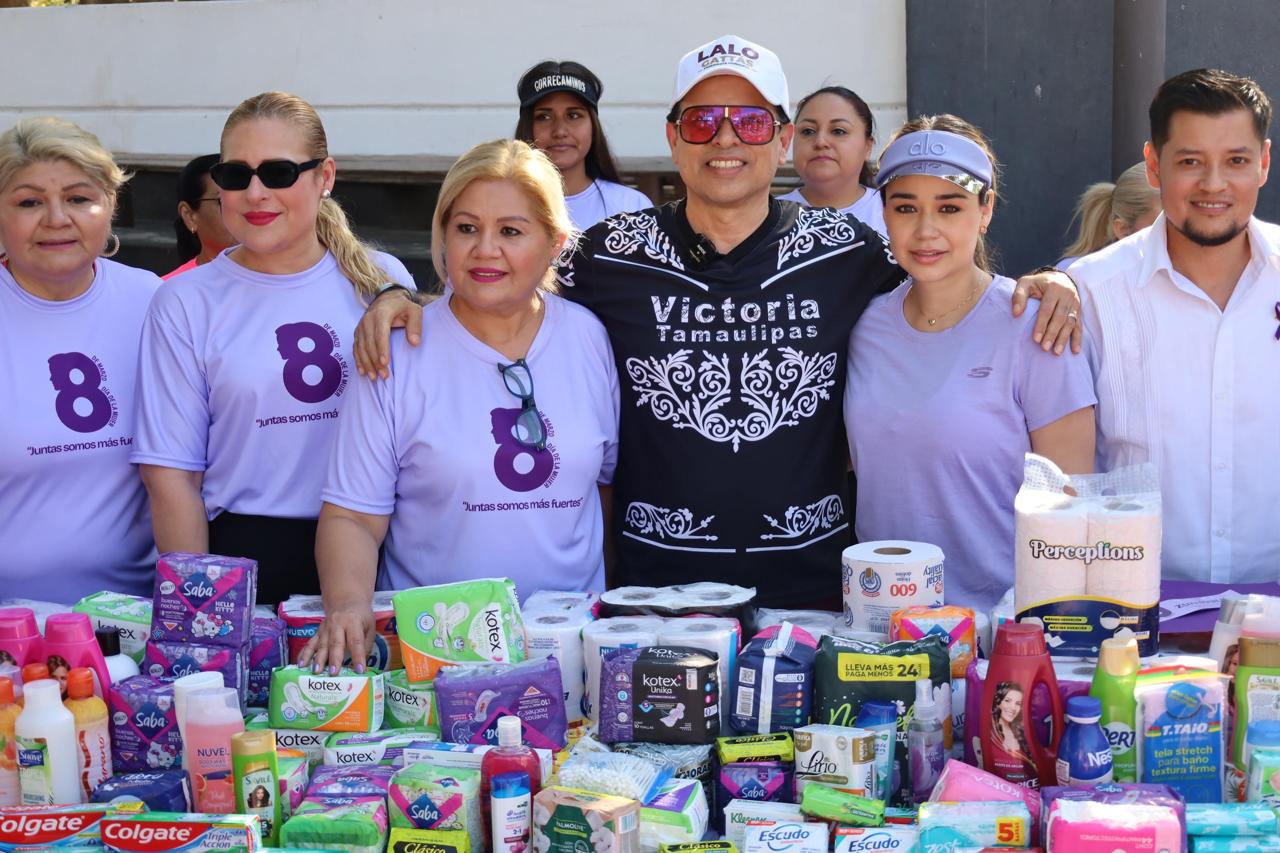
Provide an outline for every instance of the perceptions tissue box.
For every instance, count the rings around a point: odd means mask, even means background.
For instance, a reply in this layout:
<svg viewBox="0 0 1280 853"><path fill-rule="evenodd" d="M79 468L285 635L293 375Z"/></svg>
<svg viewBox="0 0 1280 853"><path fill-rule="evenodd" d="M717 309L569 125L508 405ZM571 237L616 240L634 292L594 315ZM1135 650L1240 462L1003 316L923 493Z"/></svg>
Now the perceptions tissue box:
<svg viewBox="0 0 1280 853"><path fill-rule="evenodd" d="M276 668L288 664L284 621L277 618L255 618L253 622L252 639L249 651L246 702L251 707L267 707L269 697L271 673Z"/></svg>
<svg viewBox="0 0 1280 853"><path fill-rule="evenodd" d="M567 725L560 667L554 659L547 658L518 664L450 667L441 669L434 682L442 738L455 743L497 744L497 720L503 716L516 716L521 720L524 744L558 751L565 746Z"/></svg>
<svg viewBox="0 0 1280 853"><path fill-rule="evenodd" d="M191 642L165 642L153 640L147 643L142 672L157 678L173 679L200 672L217 672L222 675L224 686L238 690L242 711L246 706L246 692L248 684L248 656L243 649L207 645Z"/></svg>
<svg viewBox="0 0 1280 853"><path fill-rule="evenodd" d="M829 827L824 823L794 822L782 822L778 823L749 823L744 831L743 853L777 853L777 851L789 851L789 853L827 853L829 840Z"/></svg>
<svg viewBox="0 0 1280 853"><path fill-rule="evenodd" d="M192 806L188 773L176 770L129 773L116 775L106 780L93 791L92 801L102 803L121 803L134 802L144 804L149 811L187 812Z"/></svg>
<svg viewBox="0 0 1280 853"><path fill-rule="evenodd" d="M601 665L601 699L598 737L605 743L637 741L676 744L708 744L714 742L719 733L718 663L715 656L699 649L677 646L653 646L639 649L620 649L606 654Z"/></svg>
<svg viewBox="0 0 1280 853"><path fill-rule="evenodd" d="M335 732L327 738L322 759L326 765L372 765L377 764L400 767L404 765L404 749L438 740L438 735L423 729L391 729L370 733Z"/></svg>
<svg viewBox="0 0 1280 853"><path fill-rule="evenodd" d="M382 853L387 837L387 810L385 796L356 796L358 797L309 798L303 801L281 830L281 844L283 848L305 848L346 851L346 853Z"/></svg>
<svg viewBox="0 0 1280 853"><path fill-rule="evenodd" d="M701 840L708 830L709 808L703 786L695 779L670 779L660 787L658 793L643 805L640 812L640 846L642 853L655 853L662 844L685 843Z"/></svg>
<svg viewBox="0 0 1280 853"><path fill-rule="evenodd" d="M153 601L151 640L170 642L192 642L240 649L250 643L257 584L257 564L254 560L203 554L167 553L160 556L157 565Z"/></svg>
<svg viewBox="0 0 1280 853"><path fill-rule="evenodd" d="M263 849L259 821L256 816L165 812L150 812L136 815L114 815L103 819L100 825L102 841L106 850L124 853L158 853L162 851L242 851L249 853Z"/></svg>
<svg viewBox="0 0 1280 853"><path fill-rule="evenodd" d="M142 664L146 643L150 632L152 620L152 600L136 596L106 591L86 596L72 608L73 612L83 613L89 616L94 629L107 628L119 630L121 652L133 658L136 663Z"/></svg>
<svg viewBox="0 0 1280 853"><path fill-rule="evenodd" d="M988 802L968 803L926 802L921 804L918 811L919 829L919 845L922 850L951 850L957 847L1023 847L1029 843L1031 837L1029 812L1023 800L1006 802ZM1075 852L1074 848L1061 848Z"/></svg>
<svg viewBox="0 0 1280 853"><path fill-rule="evenodd" d="M479 850L485 849L480 798L480 774L476 771L458 769L447 771L419 764L400 769L392 778L388 793L390 825L420 829L459 830L467 832L473 846Z"/></svg>
<svg viewBox="0 0 1280 853"><path fill-rule="evenodd" d="M337 676L311 674L309 669L292 665L275 670L272 675L269 702L269 720L272 727L331 731L372 732L381 728L384 712L383 674L374 670L361 673L343 669Z"/></svg>
<svg viewBox="0 0 1280 853"><path fill-rule="evenodd" d="M286 630L288 662L296 662L304 646L317 632L324 619L324 610L321 596L294 595L278 605L278 614L285 622ZM375 623L374 643L365 661L367 667L383 670L395 670L403 667L396 629L396 621L391 592L374 592L372 604Z"/></svg>
<svg viewBox="0 0 1280 853"><path fill-rule="evenodd" d="M398 669L384 674L385 698L385 720L387 725L399 727L419 727L439 733L440 725L434 684L430 682L415 684L409 683L406 670Z"/></svg>
<svg viewBox="0 0 1280 853"><path fill-rule="evenodd" d="M732 704L729 720L734 731L741 734L764 733L790 730L809 722L812 687L812 672L817 642L807 632L785 621L782 625L760 631L743 649L734 675L730 697Z"/></svg>
<svg viewBox="0 0 1280 853"><path fill-rule="evenodd" d="M109 689L109 702L113 768L116 772L128 772L175 768L179 766L182 746L174 705L174 693L172 684L150 676L138 675L116 683Z"/></svg>
<svg viewBox="0 0 1280 853"><path fill-rule="evenodd" d="M137 813L142 807L136 804L114 804L99 803L45 806L13 806L0 808L0 851L23 850L33 848L101 848L100 823L105 818L116 814Z"/></svg>
<svg viewBox="0 0 1280 853"><path fill-rule="evenodd" d="M526 660L525 634L514 583L504 578L466 581L411 589L394 593L393 600L404 667L411 682L430 681L445 666L467 663L514 663Z"/></svg>
<svg viewBox="0 0 1280 853"><path fill-rule="evenodd" d="M639 853L639 803L634 800L554 786L544 788L533 798L532 845L534 853Z"/></svg>

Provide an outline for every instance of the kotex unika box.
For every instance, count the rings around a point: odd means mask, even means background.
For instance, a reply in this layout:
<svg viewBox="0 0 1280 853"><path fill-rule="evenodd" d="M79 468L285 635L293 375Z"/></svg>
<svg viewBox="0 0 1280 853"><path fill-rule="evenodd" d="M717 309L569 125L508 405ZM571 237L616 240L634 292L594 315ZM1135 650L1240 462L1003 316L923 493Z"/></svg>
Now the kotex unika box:
<svg viewBox="0 0 1280 853"><path fill-rule="evenodd" d="M249 649L246 702L250 707L266 707L269 697L271 672L276 668L288 664L285 623L282 619L256 617L253 622L252 639Z"/></svg>
<svg viewBox="0 0 1280 853"><path fill-rule="evenodd" d="M123 853L161 853L165 851L182 851L186 853L209 851L225 851L229 853L254 853L263 849L259 821L256 816L163 812L151 812L137 815L116 815L105 818L101 824L102 841L107 851Z"/></svg>
<svg viewBox="0 0 1280 853"><path fill-rule="evenodd" d="M0 851L13 851L39 847L58 849L85 848L101 848L100 826L103 819L113 815L140 813L144 807L139 803L96 803L84 804L45 806L17 806L0 808Z"/></svg>
<svg viewBox="0 0 1280 853"><path fill-rule="evenodd" d="M95 630L102 628L111 628L119 631L121 652L133 658L135 662L141 664L152 624L152 601L142 597L107 591L88 595L73 606L73 611L88 615Z"/></svg>
<svg viewBox="0 0 1280 853"><path fill-rule="evenodd" d="M254 560L205 554L165 553L158 560L153 599L151 640L167 642L192 642L240 649L252 640L252 622L256 598L257 564Z"/></svg>
<svg viewBox="0 0 1280 853"><path fill-rule="evenodd" d="M377 731L382 725L384 710L383 673L376 671L356 672L344 669L338 675L314 674L307 668L293 665L277 669L272 674L268 714L271 727L330 731L369 732Z"/></svg>
<svg viewBox="0 0 1280 853"><path fill-rule="evenodd" d="M135 772L179 768L183 746L174 706L174 691L171 683L148 675L139 675L117 682L108 691L113 768L117 772Z"/></svg>
<svg viewBox="0 0 1280 853"><path fill-rule="evenodd" d="M199 672L217 672L222 675L224 685L237 690L242 711L247 707L246 698L249 670L248 655L244 649L182 642L165 642L152 640L147 643L142 672L153 677L171 680Z"/></svg>
<svg viewBox="0 0 1280 853"><path fill-rule="evenodd" d="M294 595L278 605L278 614L286 626L288 662L296 662L304 646L315 635L324 619L324 610L321 596ZM368 667L385 671L399 669L403 666L397 634L395 613L392 601L393 592L374 592L372 604L375 622L375 632L374 643L368 654L365 662Z"/></svg>
<svg viewBox="0 0 1280 853"><path fill-rule="evenodd" d="M601 706L598 736L605 743L628 742L648 742L674 744L711 744L719 736L720 713L717 657L700 649L680 646L651 646L637 649L619 649L605 654L601 667Z"/></svg>
<svg viewBox="0 0 1280 853"><path fill-rule="evenodd" d="M525 633L514 583L509 578L475 580L415 588L394 593L393 599L404 667L411 682L430 681L445 666L472 663L517 663L527 659Z"/></svg>
<svg viewBox="0 0 1280 853"><path fill-rule="evenodd" d="M517 716L522 722L523 740L526 745L557 751L565 746L567 724L560 668L555 659L546 658L516 664L448 667L441 670L434 681L436 702L439 712L442 738L455 743L497 744L497 720L504 716Z"/></svg>

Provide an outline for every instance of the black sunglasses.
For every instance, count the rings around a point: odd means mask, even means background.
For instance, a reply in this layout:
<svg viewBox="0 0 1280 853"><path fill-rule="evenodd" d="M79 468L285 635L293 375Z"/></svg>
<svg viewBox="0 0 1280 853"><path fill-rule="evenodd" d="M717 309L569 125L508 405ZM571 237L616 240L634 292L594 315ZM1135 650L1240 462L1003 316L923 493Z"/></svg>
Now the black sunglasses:
<svg viewBox="0 0 1280 853"><path fill-rule="evenodd" d="M509 365L497 364L509 392L521 400L522 406L520 413L517 417L515 436L517 442L524 447L541 451L545 451L547 435L541 416L537 409L533 394L533 382L531 373L525 359L521 358Z"/></svg>
<svg viewBox="0 0 1280 853"><path fill-rule="evenodd" d="M316 158L300 164L285 159L264 161L255 168L250 168L247 164L236 162L220 162L211 167L209 174L214 183L223 190L240 191L247 189L256 174L264 187L272 189L283 189L293 186L297 181L301 173L315 168L323 162L323 158Z"/></svg>

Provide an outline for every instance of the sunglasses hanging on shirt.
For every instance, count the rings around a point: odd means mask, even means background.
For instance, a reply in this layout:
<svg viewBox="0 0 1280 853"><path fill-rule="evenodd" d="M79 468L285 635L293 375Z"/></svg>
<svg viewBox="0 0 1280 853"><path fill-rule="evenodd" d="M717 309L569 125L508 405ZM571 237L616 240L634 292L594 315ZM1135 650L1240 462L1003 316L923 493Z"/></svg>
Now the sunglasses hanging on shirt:
<svg viewBox="0 0 1280 853"><path fill-rule="evenodd" d="M284 189L295 185L301 173L315 168L324 162L323 157L300 163L282 159L262 161L255 169L241 162L220 162L211 167L209 174L214 183L222 190L235 191L247 190L252 179L256 175L264 187L272 189Z"/></svg>

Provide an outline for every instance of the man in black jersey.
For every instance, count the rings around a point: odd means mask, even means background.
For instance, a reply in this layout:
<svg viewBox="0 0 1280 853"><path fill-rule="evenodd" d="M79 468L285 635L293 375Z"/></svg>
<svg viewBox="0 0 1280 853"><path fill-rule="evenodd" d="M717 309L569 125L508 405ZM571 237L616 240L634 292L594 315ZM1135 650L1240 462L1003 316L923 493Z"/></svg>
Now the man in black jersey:
<svg viewBox="0 0 1280 853"><path fill-rule="evenodd" d="M841 411L849 333L872 297L896 287L905 277L880 235L851 216L773 199L769 190L792 137L785 76L774 53L736 36L724 36L682 58L667 133L673 159L688 190L686 199L654 209L614 216L589 229L559 273L562 295L593 310L609 331L619 372L622 406L612 522L619 584L661 585L714 579L758 588L760 604L840 607L840 553L850 540L846 475L847 446ZM406 294L387 294L374 302L357 332L356 353L362 373L385 372L388 329L407 324L411 342L421 333L418 311ZM1038 332L1060 351L1074 332L1078 299L1066 275L1050 273L1022 280L1017 302L1043 292Z"/></svg>

